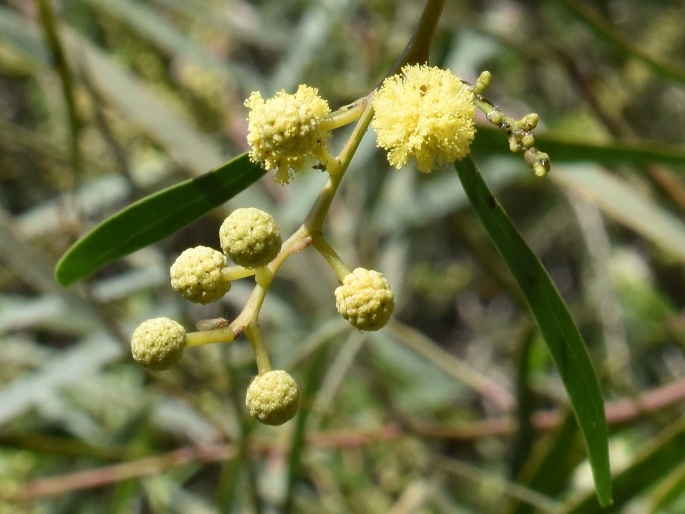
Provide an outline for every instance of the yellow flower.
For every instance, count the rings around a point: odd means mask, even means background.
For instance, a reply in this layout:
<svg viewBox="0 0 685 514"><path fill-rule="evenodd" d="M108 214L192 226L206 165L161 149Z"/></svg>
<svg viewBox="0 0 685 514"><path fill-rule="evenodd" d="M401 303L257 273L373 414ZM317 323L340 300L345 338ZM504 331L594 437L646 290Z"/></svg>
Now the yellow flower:
<svg viewBox="0 0 685 514"><path fill-rule="evenodd" d="M398 169L406 165L410 158L415 158L419 172L428 173L444 164L457 161L468 155L475 132L474 120L475 114L474 91L449 71L425 65L408 65L402 68L402 73L386 79L373 99L374 115L372 125L377 134L378 146L387 150L389 163Z"/></svg>
<svg viewBox="0 0 685 514"><path fill-rule="evenodd" d="M301 84L295 94L287 94L283 89L273 97L265 101L259 92L253 92L244 104L250 109L248 117L248 133L247 140L250 146L250 158L253 162L262 164L266 170L277 169L276 180L282 183L288 183L292 177L292 173L303 168L307 157L311 155L321 161L327 154L325 144L330 137L330 132L322 130L320 123L330 110L327 102L318 95L318 90Z"/></svg>

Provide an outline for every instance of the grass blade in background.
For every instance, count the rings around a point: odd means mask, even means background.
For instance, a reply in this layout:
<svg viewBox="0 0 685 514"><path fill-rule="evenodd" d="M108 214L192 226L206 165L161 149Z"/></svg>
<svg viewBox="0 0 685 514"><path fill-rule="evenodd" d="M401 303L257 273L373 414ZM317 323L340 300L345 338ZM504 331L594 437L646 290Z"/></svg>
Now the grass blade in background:
<svg viewBox="0 0 685 514"><path fill-rule="evenodd" d="M262 177L264 173L261 167L250 162L246 153L220 167L196 178L187 180L137 201L103 222L72 246L57 264L55 276L62 285L68 286L84 278L106 264L160 240L186 226L241 192Z"/></svg>
<svg viewBox="0 0 685 514"><path fill-rule="evenodd" d="M560 512L564 514L599 514L609 512L621 512L624 505L657 484L663 479L676 471L682 464L685 457L685 417L673 423L660 434L648 443L627 468L614 477L614 502L609 510L602 508L597 502L596 498L588 494L582 495L573 500Z"/></svg>
<svg viewBox="0 0 685 514"><path fill-rule="evenodd" d="M610 44L622 52L640 61L662 77L685 84L685 70L675 62L669 62L644 50L639 41L635 41L628 35L617 29L616 24L605 18L593 8L575 0L558 0L563 5L606 43Z"/></svg>
<svg viewBox="0 0 685 514"><path fill-rule="evenodd" d="M594 165L588 164L556 168L552 179L600 208L605 214L644 237L660 248L668 251L681 260L685 262L685 224L654 198L640 191L626 180L609 173Z"/></svg>
<svg viewBox="0 0 685 514"><path fill-rule="evenodd" d="M522 289L537 324L549 348L568 395L586 444L595 482L595 488L600 504L607 505L611 502L611 478L608 448L608 433L600 387L584 342L567 308L543 266L529 247L488 188L472 160L467 158L455 164L459 178L472 205L509 268Z"/></svg>
<svg viewBox="0 0 685 514"><path fill-rule="evenodd" d="M551 498L559 498L567 486L572 480L573 473L583 458L582 442L575 419L570 412L564 414L562 422L556 431L543 436L521 472L517 477L517 483ZM534 506L511 497L509 505L500 512L508 514L535 514Z"/></svg>

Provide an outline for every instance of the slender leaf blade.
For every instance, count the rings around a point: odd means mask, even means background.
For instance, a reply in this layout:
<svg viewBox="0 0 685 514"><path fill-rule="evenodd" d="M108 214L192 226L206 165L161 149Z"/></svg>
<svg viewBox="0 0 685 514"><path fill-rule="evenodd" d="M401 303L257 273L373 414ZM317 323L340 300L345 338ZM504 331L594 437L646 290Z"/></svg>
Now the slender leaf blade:
<svg viewBox="0 0 685 514"><path fill-rule="evenodd" d="M251 162L246 153L219 167L198 177L187 180L141 199L104 221L73 245L56 265L55 277L62 285L67 286L79 281L106 264L160 240L183 228L244 190L263 176L264 172L261 167Z"/></svg>
<svg viewBox="0 0 685 514"><path fill-rule="evenodd" d="M535 142L537 147L551 155L554 164L562 162L590 162L610 166L621 164L661 164L675 166L685 166L685 149L680 145L665 144L651 141L647 142L636 140L619 139L601 142L596 142L548 133L535 133ZM500 131L488 126L479 126L477 135L472 146L472 152L490 156L494 154L511 155L506 136Z"/></svg>
<svg viewBox="0 0 685 514"><path fill-rule="evenodd" d="M585 441L594 478L597 497L601 505L608 505L611 501L611 478L608 445L608 433L600 387L584 342L566 306L545 269L520 234L487 186L472 160L467 158L454 164L460 180L469 199L507 265L523 291L531 311L546 342L560 374Z"/></svg>
<svg viewBox="0 0 685 514"><path fill-rule="evenodd" d="M517 478L517 483L524 485L528 488L551 498L559 498L577 466L583 458L582 451L582 442L576 421L570 411L563 416L563 420L556 431L547 435L536 448ZM508 514L532 514L536 512L535 507L516 498L511 498L509 508L499 511Z"/></svg>

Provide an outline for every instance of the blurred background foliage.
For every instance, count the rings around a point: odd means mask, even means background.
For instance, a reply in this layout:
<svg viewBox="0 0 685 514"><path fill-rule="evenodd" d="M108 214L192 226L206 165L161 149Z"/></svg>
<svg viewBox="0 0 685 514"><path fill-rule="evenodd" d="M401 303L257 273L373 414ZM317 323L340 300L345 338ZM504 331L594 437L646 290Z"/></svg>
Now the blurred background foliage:
<svg viewBox="0 0 685 514"><path fill-rule="evenodd" d="M326 178L316 169L302 174L288 187L279 187L268 176L225 206L172 237L104 268L82 284L63 290L51 277L55 262L67 248L97 222L144 195L217 166L245 150L246 114L242 101L255 89L267 95L305 83L317 87L334 109L365 94L381 80L407 42L423 5L416 1L192 0L0 0L0 512L158 513L279 512L328 513L597 512L576 424L565 415L565 394L518 291L466 202L453 170L426 175L389 168L371 133L363 142L328 217L325 233L349 266L381 269L397 293L396 319L380 333L355 333L334 311L335 276L313 249L294 256L282 269L261 314L274 365L289 370L305 391L301 416L281 428L259 426L244 414L244 392L256 368L247 341L188 350L179 367L151 374L131 362L127 337L140 320L162 315L180 320L190 329L198 319L236 316L250 292L250 282L237 283L221 303L199 307L177 299L168 283L168 266L184 248L199 244L218 247L217 229L226 212L238 206L257 206L273 214L286 235L299 225ZM554 169L547 179L536 179L520 157L508 154L506 139L481 126L473 156L507 211L550 272L587 340L606 397L615 480L615 512L683 512L685 506L684 344L685 262L685 145L685 1L640 2L636 0L448 1L436 37L431 61L472 82L484 68L494 75L487 96L512 116L540 113L539 147L551 155Z"/></svg>

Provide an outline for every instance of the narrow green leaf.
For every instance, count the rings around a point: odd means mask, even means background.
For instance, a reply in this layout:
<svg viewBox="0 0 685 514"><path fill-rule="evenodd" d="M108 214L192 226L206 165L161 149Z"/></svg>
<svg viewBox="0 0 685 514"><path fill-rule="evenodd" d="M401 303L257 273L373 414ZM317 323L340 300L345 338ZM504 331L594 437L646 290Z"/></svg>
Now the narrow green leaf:
<svg viewBox="0 0 685 514"><path fill-rule="evenodd" d="M669 473L647 497L647 507L644 511L649 514L658 514L666 512L677 512L679 503L682 509L685 498L683 494L685 490L685 462L681 462L678 466Z"/></svg>
<svg viewBox="0 0 685 514"><path fill-rule="evenodd" d="M596 493L602 506L611 503L611 479L608 446L608 433L600 387L584 342L568 310L545 269L519 233L501 206L488 188L472 160L467 158L455 164L459 178L470 201L523 292L538 326L547 344L565 387L586 444L595 482Z"/></svg>
<svg viewBox="0 0 685 514"><path fill-rule="evenodd" d="M563 422L555 432L546 435L539 443L517 479L517 483L524 485L528 488L551 498L559 498L564 488L568 486L569 481L575 469L582 459L582 441L574 418L570 411L563 418ZM511 498L509 507L500 509L500 512L508 514L532 514L535 510L533 505L523 502L515 498Z"/></svg>
<svg viewBox="0 0 685 514"><path fill-rule="evenodd" d="M160 240L186 226L239 193L263 176L264 172L259 166L250 162L246 153L213 170L196 178L187 180L144 198L136 202L104 221L72 246L57 264L55 276L62 285L67 286L79 281L106 264Z"/></svg>
<svg viewBox="0 0 685 514"><path fill-rule="evenodd" d="M619 139L602 142L596 142L571 138L552 134L536 133L535 138L536 147L552 156L553 164L563 162L591 162L604 165L657 163L675 166L685 166L685 150L682 145L672 145L653 142ZM491 156L495 154L511 155L506 136L498 130L487 126L479 126L477 135L473 143L472 151L481 154Z"/></svg>
<svg viewBox="0 0 685 514"><path fill-rule="evenodd" d="M330 362L329 355L329 345L323 345L314 352L304 383L299 411L295 419L295 425L291 438L287 469L287 487L283 504L280 511L286 513L295 512L294 506L296 502L298 486L302 479L303 457L307 447L308 423L313 411L314 400L320 390L321 383L328 369L326 363Z"/></svg>

